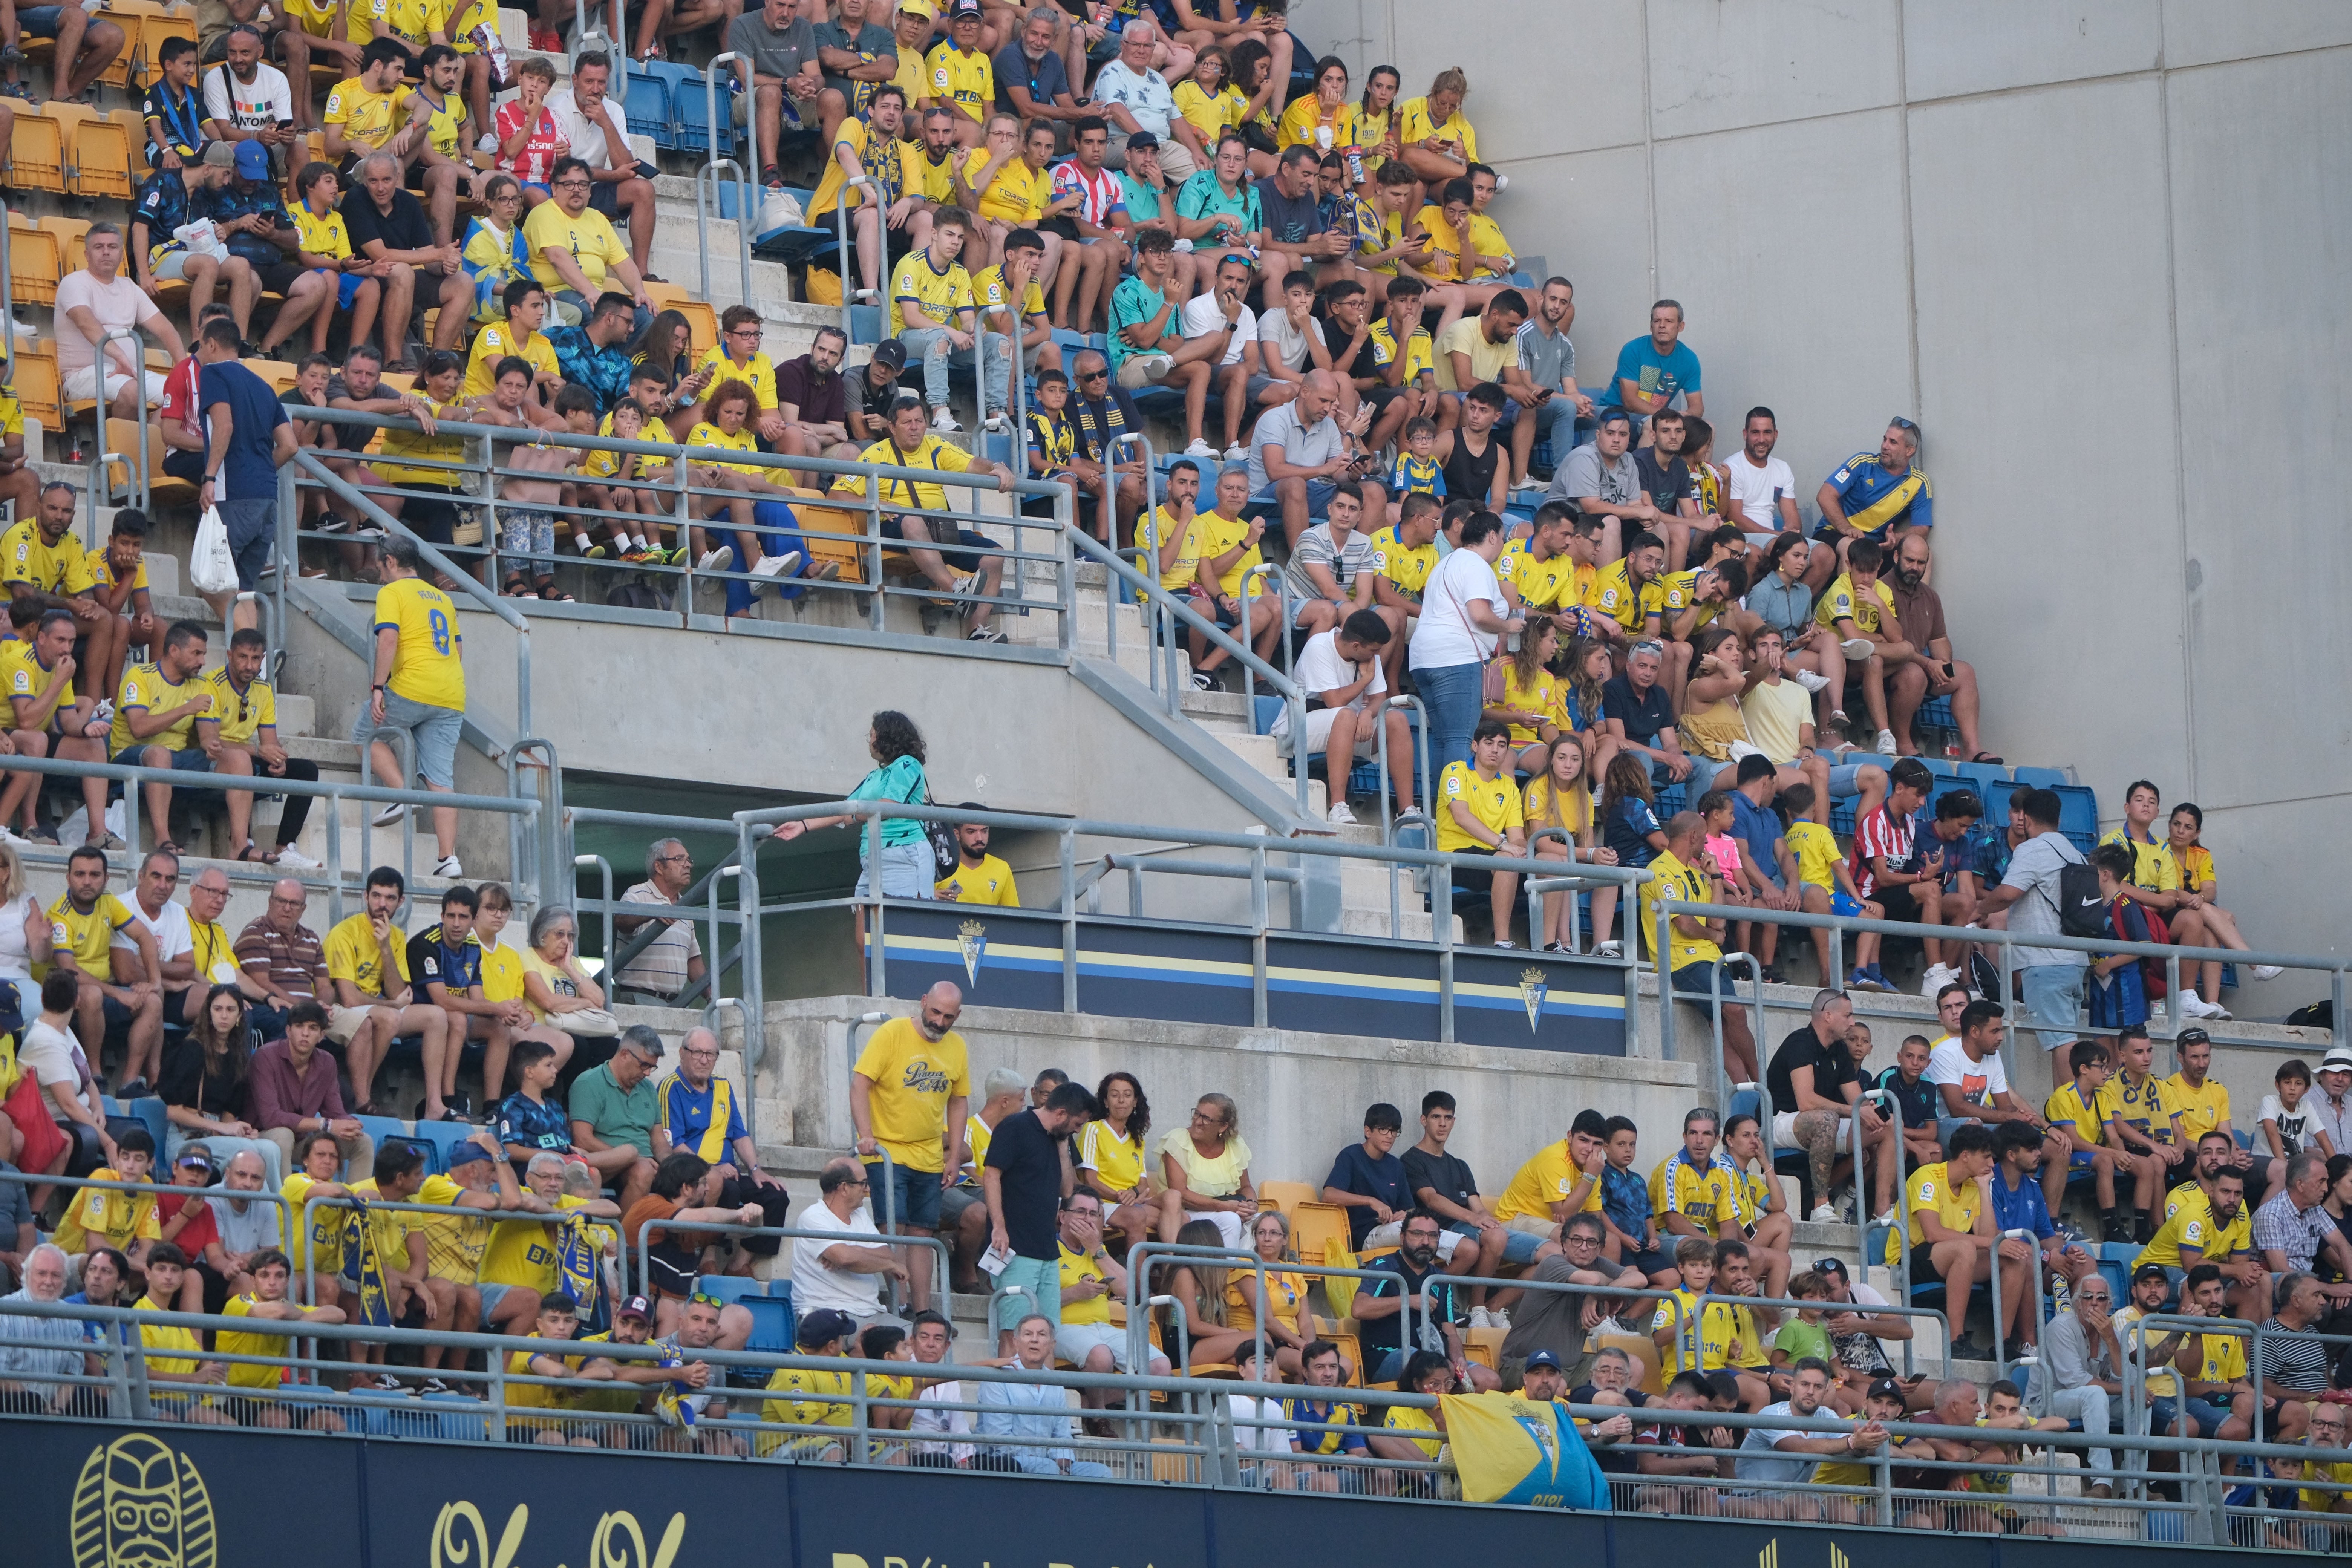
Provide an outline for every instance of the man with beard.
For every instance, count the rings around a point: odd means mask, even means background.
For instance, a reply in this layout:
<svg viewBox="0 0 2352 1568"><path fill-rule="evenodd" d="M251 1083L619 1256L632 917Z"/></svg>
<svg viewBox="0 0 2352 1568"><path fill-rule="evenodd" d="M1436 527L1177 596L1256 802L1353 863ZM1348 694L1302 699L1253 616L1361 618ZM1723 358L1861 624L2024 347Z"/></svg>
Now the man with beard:
<svg viewBox="0 0 2352 1568"><path fill-rule="evenodd" d="M1354 1304L1362 1345L1372 1382L1393 1382L1414 1350L1429 1350L1446 1355L1457 1380L1475 1393L1501 1386L1492 1371L1466 1360L1462 1330L1468 1315L1462 1290L1447 1278L1439 1259L1440 1219L1432 1211L1418 1207L1409 1212L1403 1223L1401 1250L1367 1263L1367 1268L1397 1277L1363 1282Z"/></svg>
<svg viewBox="0 0 2352 1568"><path fill-rule="evenodd" d="M1894 668L1889 696L1890 723L1901 755L1917 753L1909 725L1921 704L1930 697L1949 697L1954 722L1959 732L1961 752L1971 762L1998 764L2003 760L1984 751L1979 743L1979 697L1974 667L1955 658L1940 597L1927 580L1931 562L1929 531L1915 528L1905 533L1895 551L1893 568L1884 576L1906 637L1920 656Z"/></svg>

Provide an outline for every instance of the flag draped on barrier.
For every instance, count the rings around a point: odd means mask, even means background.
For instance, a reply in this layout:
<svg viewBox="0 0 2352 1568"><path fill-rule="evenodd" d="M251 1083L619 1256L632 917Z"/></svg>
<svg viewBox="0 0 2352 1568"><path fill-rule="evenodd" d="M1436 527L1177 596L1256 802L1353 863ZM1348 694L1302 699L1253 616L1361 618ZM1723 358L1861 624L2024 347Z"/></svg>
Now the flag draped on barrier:
<svg viewBox="0 0 2352 1568"><path fill-rule="evenodd" d="M1465 1500L1566 1509L1605 1510L1610 1507L1609 1487L1564 1405L1491 1393L1471 1395L1446 1395L1442 1402L1447 1436Z"/></svg>

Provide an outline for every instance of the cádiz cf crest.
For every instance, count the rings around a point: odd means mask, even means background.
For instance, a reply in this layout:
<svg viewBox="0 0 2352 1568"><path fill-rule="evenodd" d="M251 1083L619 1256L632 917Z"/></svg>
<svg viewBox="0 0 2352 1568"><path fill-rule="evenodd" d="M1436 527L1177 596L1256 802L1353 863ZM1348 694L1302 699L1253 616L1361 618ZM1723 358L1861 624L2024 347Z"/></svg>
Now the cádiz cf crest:
<svg viewBox="0 0 2352 1568"><path fill-rule="evenodd" d="M968 921L959 927L959 949L967 971L968 982L976 985L978 969L984 960L987 938L984 925L980 921Z"/></svg>
<svg viewBox="0 0 2352 1568"><path fill-rule="evenodd" d="M1537 1031L1548 991L1546 972L1539 967L1530 967L1522 971L1520 978L1520 994L1528 1019L1531 1034Z"/></svg>
<svg viewBox="0 0 2352 1568"><path fill-rule="evenodd" d="M218 1542L212 1501L195 1466L166 1444L145 1433L134 1433L93 1449L82 1468L73 1495L69 1525L74 1568L216 1568Z"/></svg>

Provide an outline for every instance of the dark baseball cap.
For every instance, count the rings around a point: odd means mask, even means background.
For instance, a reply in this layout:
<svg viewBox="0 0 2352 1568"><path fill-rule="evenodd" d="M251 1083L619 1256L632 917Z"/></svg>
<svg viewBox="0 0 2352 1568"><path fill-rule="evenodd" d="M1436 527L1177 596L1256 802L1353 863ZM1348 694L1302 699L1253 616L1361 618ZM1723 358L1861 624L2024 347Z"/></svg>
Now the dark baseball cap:
<svg viewBox="0 0 2352 1568"><path fill-rule="evenodd" d="M872 355L873 362L883 364L895 373L905 367L907 358L905 344L896 338L881 341L875 345Z"/></svg>
<svg viewBox="0 0 2352 1568"><path fill-rule="evenodd" d="M1154 134L1147 131L1138 131L1129 135L1126 145L1129 152L1150 149L1156 150L1160 144L1160 139Z"/></svg>
<svg viewBox="0 0 2352 1568"><path fill-rule="evenodd" d="M463 1165L479 1161L487 1161L492 1158L491 1154L477 1142L467 1141L454 1145L446 1158L447 1168L453 1171Z"/></svg>
<svg viewBox="0 0 2352 1568"><path fill-rule="evenodd" d="M2143 1263L2135 1268L2130 1277L2131 1282L2136 1284L2145 1279L2153 1279L2168 1280L2168 1275L2164 1266L2155 1263Z"/></svg>
<svg viewBox="0 0 2352 1568"><path fill-rule="evenodd" d="M847 1338L856 1332L856 1322L847 1314L835 1310L822 1309L805 1314L798 1324L796 1338L799 1347L806 1348Z"/></svg>
<svg viewBox="0 0 2352 1568"><path fill-rule="evenodd" d="M652 1306L646 1296L639 1295L625 1298L614 1307L614 1313L615 1320L633 1317L643 1321L651 1321L654 1316Z"/></svg>
<svg viewBox="0 0 2352 1568"><path fill-rule="evenodd" d="M1562 1370L1560 1362L1554 1352L1547 1349L1538 1349L1528 1357L1524 1364L1524 1371L1530 1371L1541 1368Z"/></svg>
<svg viewBox="0 0 2352 1568"><path fill-rule="evenodd" d="M1881 1377L1872 1382L1866 1391L1866 1397L1874 1399L1892 1399L1899 1404L1906 1403L1906 1391L1901 1384L1892 1377Z"/></svg>

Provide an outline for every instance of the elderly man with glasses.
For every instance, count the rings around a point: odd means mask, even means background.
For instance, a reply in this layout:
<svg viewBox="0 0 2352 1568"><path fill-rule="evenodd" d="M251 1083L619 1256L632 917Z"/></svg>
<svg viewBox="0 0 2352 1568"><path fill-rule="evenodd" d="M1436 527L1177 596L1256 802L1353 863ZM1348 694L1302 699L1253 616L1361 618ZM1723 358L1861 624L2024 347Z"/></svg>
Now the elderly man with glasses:
<svg viewBox="0 0 2352 1568"><path fill-rule="evenodd" d="M622 989L641 994L641 999L665 1005L704 976L706 965L690 915L644 917L615 914L614 926L625 942L649 924L659 928L655 935L618 970L617 982ZM646 879L625 889L621 900L628 904L677 906L695 878L692 857L677 838L665 838L649 847Z"/></svg>
<svg viewBox="0 0 2352 1568"><path fill-rule="evenodd" d="M2045 1329L2042 1340L2053 1386L2049 1402L2052 1414L2080 1422L2086 1435L2102 1436L2124 1425L2124 1356L2113 1318L2112 1290L2105 1277L2093 1272L2073 1287L2071 1310L2057 1317ZM2097 1475L2087 1495L2103 1498L2112 1496L2113 1453L2107 1448L2090 1449L2090 1467Z"/></svg>
<svg viewBox="0 0 2352 1568"><path fill-rule="evenodd" d="M80 1320L8 1314L12 1303L52 1304L62 1300L68 1281L68 1256L55 1245L45 1243L34 1247L26 1258L24 1288L0 1300L0 1315L7 1316L7 1342L0 1342L0 1414L62 1415L75 1399L77 1384L68 1380L84 1372L83 1342L89 1326Z"/></svg>

